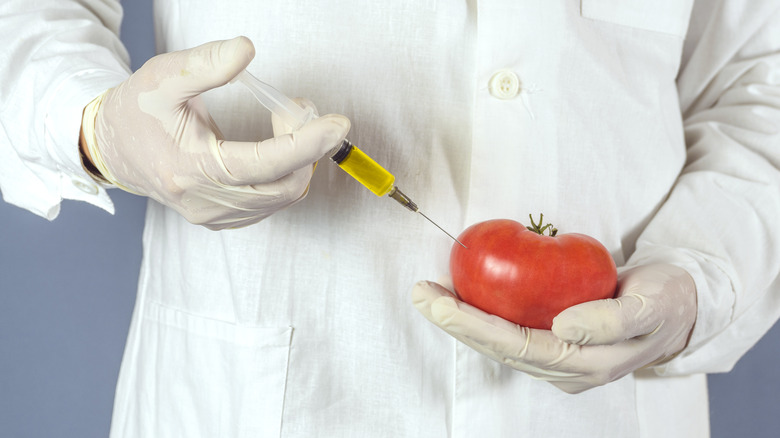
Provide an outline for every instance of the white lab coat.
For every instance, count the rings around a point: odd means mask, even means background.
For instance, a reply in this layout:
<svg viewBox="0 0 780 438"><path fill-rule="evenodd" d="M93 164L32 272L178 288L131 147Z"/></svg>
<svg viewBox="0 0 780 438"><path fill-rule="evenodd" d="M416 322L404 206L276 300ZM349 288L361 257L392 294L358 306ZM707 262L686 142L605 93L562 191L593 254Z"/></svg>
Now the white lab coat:
<svg viewBox="0 0 780 438"><path fill-rule="evenodd" d="M670 363L574 396L480 356L431 325L409 304L412 283L446 276L450 240L426 221L386 199L379 199L327 161L319 165L306 200L251 227L217 233L191 224L160 204L149 202L138 296L116 393L111 437L701 437L709 435L705 373L725 371L778 319L780 242L773 227L780 216L780 91L780 4L773 0L700 2L668 0L465 1L432 0L234 1L230 2L157 0L155 24L160 52L244 34L253 39L258 52L249 70L291 95L309 97L322 113L339 112L352 119L350 139L396 175L398 184L432 218L454 233L477 221L503 216L521 221L541 212L563 232L585 232L606 244L619 266L657 261L681 264L696 278L699 314L688 348ZM17 0L0 5L3 52L1 74L0 186L5 199L46 217L55 218L61 198L81 199L112 210L109 197L81 169L76 148L81 109L92 97L127 77L127 57L116 36L121 11L113 1L36 1ZM272 135L266 112L239 86L228 86L205 95L213 116L227 137L258 140Z"/></svg>

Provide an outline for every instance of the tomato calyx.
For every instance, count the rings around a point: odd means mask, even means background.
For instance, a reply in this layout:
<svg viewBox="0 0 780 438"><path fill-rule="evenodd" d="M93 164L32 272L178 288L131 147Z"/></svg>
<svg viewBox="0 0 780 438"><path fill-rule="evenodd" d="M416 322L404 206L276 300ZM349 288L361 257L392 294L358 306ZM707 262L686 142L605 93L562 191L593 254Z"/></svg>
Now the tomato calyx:
<svg viewBox="0 0 780 438"><path fill-rule="evenodd" d="M545 230L549 233L547 235L551 237L556 237L558 230L550 222L542 227L543 219L543 214L540 213L540 218L538 224L534 221L533 217L530 213L529 216L531 222L531 226L525 227L530 231L534 232L540 235L544 235Z"/></svg>

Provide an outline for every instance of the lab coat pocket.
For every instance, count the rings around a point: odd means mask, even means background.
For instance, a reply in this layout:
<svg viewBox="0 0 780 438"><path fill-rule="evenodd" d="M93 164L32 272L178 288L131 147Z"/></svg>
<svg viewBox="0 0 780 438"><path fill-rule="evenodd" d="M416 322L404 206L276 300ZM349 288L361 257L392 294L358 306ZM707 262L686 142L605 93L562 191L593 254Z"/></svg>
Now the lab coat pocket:
<svg viewBox="0 0 780 438"><path fill-rule="evenodd" d="M134 381L127 381L129 391L134 393L128 397L126 428L122 436L145 437L279 437L280 431L292 327L266 327L244 326L196 316L158 304L147 304L139 329L137 346L135 354Z"/></svg>
<svg viewBox="0 0 780 438"><path fill-rule="evenodd" d="M687 31L688 23L694 0L581 0L581 15L586 18L598 20L641 29L683 37Z"/></svg>

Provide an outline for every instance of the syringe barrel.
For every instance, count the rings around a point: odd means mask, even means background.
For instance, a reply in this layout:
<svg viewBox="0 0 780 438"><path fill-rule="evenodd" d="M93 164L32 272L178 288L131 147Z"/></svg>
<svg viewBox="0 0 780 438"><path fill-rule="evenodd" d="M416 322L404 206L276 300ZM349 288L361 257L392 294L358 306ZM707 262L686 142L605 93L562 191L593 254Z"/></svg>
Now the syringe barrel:
<svg viewBox="0 0 780 438"><path fill-rule="evenodd" d="M361 150L352 144L349 140L345 139L340 145L335 148L330 157L341 168L375 194L380 197L386 195L393 189L394 185L395 177Z"/></svg>

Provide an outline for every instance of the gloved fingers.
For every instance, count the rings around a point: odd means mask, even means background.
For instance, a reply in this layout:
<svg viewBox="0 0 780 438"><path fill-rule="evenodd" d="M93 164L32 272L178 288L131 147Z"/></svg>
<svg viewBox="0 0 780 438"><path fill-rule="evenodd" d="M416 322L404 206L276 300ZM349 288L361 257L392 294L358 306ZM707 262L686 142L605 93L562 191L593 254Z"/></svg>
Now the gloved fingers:
<svg viewBox="0 0 780 438"><path fill-rule="evenodd" d="M475 307L451 297L442 297L432 302L430 306L431 314L435 323L451 334L469 338L492 351L498 352L501 356L516 357L522 357L526 354L529 341L530 329L512 323L494 315L486 313Z"/></svg>
<svg viewBox="0 0 780 438"><path fill-rule="evenodd" d="M293 132L293 128L284 123L282 119L276 115L272 113L272 127L275 138L284 134L288 134ZM293 98L292 100L296 103L303 108L312 112L315 117L320 117L316 107L310 100L303 98Z"/></svg>
<svg viewBox="0 0 780 438"><path fill-rule="evenodd" d="M255 50L251 41L243 35L229 40L214 41L192 48L160 55L151 59L148 63L139 70L142 74L154 74L156 81L164 82L166 93L172 98L184 101L211 89L219 87L226 84L247 67L255 55ZM160 72L166 72L167 76L160 77Z"/></svg>
<svg viewBox="0 0 780 438"><path fill-rule="evenodd" d="M213 180L208 184L191 184L178 197L178 201L169 205L190 222L197 225L202 225L214 230L244 226L256 223L275 212L288 207L302 200L306 195L313 168L309 166L295 171L271 183L259 185L229 186ZM164 203L165 198L159 199L153 195L149 195Z"/></svg>
<svg viewBox="0 0 780 438"><path fill-rule="evenodd" d="M249 212L268 209L271 205L275 208L283 208L291 205L305 197L313 171L313 166L306 166L289 173L274 181L266 183L250 185L225 185L213 180L213 186L200 186L194 193L202 200L217 206L221 206L227 210L244 211Z"/></svg>
<svg viewBox="0 0 780 438"><path fill-rule="evenodd" d="M269 204L281 207L285 207L305 198L313 172L314 166L307 165L299 169L296 169L285 175L273 181L249 185L231 185L214 183L217 188L213 202L217 203L222 202L225 207L232 207L238 210L250 211L268 208ZM225 195L229 192L230 196Z"/></svg>
<svg viewBox="0 0 780 438"><path fill-rule="evenodd" d="M497 361L529 374L536 378L546 380L577 377L583 375L579 370L549 369L579 347L564 344L548 331L531 329L517 325L494 315L489 314L457 299L446 289L437 283L427 282L418 282L413 289L412 299L415 306L426 318L460 341L477 351Z"/></svg>
<svg viewBox="0 0 780 438"><path fill-rule="evenodd" d="M647 350L638 344L642 341L631 340L613 345L580 346L566 343L578 353L571 355L565 360L556 365L559 369L571 372L578 371L579 375L572 378L566 377L552 377L544 379L569 394L574 394L613 382L646 365L655 359L651 354L653 350Z"/></svg>
<svg viewBox="0 0 780 438"><path fill-rule="evenodd" d="M247 185L268 183L276 180L294 171L311 165L344 140L350 127L349 119L339 115L327 115L313 120L294 133L283 135L259 142L220 141L219 146L219 154L226 173L224 183L234 185Z"/></svg>
<svg viewBox="0 0 780 438"><path fill-rule="evenodd" d="M492 339L495 335L493 327L476 317L468 315L458 318L455 314L459 312L459 308L469 306L465 303L458 302L453 293L438 283L426 281L421 281L414 285L412 292L412 301L414 306L425 318L458 340L480 353L500 362L504 362L504 357L489 347L490 342L484 342L484 333L479 334L463 329L464 319L474 319L469 326L478 326L477 330L482 332L489 331L488 336Z"/></svg>
<svg viewBox="0 0 780 438"><path fill-rule="evenodd" d="M518 370L523 371L540 380L547 381L568 393L576 393L612 382L658 359L661 354L653 346L654 342L632 339L612 345L578 345L562 342L550 331L530 329L528 344L524 356L519 358L509 357L503 362Z"/></svg>
<svg viewBox="0 0 780 438"><path fill-rule="evenodd" d="M431 304L440 298L455 298L454 294L440 284L429 281L420 281L413 286L411 297L412 303L417 310L428 320L438 325L431 311Z"/></svg>
<svg viewBox="0 0 780 438"><path fill-rule="evenodd" d="M447 332L451 335L476 349L475 343L462 333L464 330L456 330L452 326L452 315L458 308L458 306L469 306L465 303L459 302L453 293L440 284L433 282L425 281L421 281L413 286L411 297L413 305L428 320Z"/></svg>

